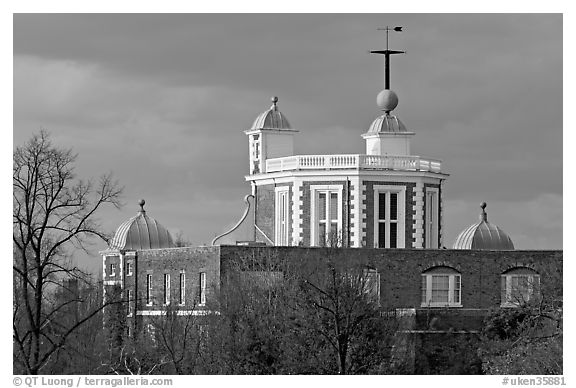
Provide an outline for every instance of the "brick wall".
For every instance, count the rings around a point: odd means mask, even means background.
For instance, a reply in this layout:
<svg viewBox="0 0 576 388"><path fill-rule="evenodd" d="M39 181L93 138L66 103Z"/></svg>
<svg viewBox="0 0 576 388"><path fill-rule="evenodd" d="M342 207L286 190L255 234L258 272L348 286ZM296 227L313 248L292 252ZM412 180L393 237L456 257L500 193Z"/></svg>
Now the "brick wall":
<svg viewBox="0 0 576 388"><path fill-rule="evenodd" d="M500 306L500 275L508 269L519 266L530 267L540 274L542 292L556 292L562 295L562 251L485 251L451 250L344 248L339 249L294 247L290 248L278 247L248 247L222 246L221 251L222 266L227 261L243 261L249 258L253 261L265 256L268 261L275 260L299 263L295 268L303 268L308 263L312 264L327 258L349 262L352 265L360 264L376 268L380 274L380 301L383 309L407 308L421 308L421 273L434 266L450 266L461 273L461 295L462 309L486 309Z"/></svg>
<svg viewBox="0 0 576 388"><path fill-rule="evenodd" d="M270 240L274 241L274 210L275 194L274 185L263 185L256 187L255 216L255 222L258 227ZM269 244L269 241L265 239L257 231L257 241L264 242Z"/></svg>
<svg viewBox="0 0 576 388"><path fill-rule="evenodd" d="M187 247L183 248L173 248L139 251L136 261L137 284L136 288L139 310L159 310L166 309L163 305L163 290L164 274L170 274L171 286L171 298L174 305L178 305L179 289L179 275L183 270L186 274L185 285L185 306L180 308L191 309L194 305L199 303L198 298L200 286L199 281L201 272L206 272L206 307L210 309L217 299L220 286L220 270L219 247ZM152 274L153 290L153 306L146 306L146 274Z"/></svg>

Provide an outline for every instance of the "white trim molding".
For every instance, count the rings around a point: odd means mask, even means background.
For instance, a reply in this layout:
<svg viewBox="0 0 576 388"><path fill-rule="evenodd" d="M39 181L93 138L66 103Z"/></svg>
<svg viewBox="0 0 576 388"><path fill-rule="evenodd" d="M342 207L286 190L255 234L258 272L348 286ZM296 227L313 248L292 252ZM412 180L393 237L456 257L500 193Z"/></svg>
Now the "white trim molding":
<svg viewBox="0 0 576 388"><path fill-rule="evenodd" d="M220 315L219 311L203 310L176 310L176 315L181 316L203 316L213 314ZM135 315L144 316L163 316L167 315L167 310L138 310Z"/></svg>

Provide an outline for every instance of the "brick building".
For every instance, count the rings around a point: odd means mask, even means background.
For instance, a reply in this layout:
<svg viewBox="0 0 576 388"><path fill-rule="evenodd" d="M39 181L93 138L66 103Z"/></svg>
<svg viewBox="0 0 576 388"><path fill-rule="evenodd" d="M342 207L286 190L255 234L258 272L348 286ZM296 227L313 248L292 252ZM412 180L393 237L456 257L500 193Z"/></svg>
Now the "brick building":
<svg viewBox="0 0 576 388"><path fill-rule="evenodd" d="M555 288L555 293L561 295L562 251L517 251L508 236L498 227L488 222L484 203L478 222L463 231L451 249L443 249L443 189L447 176L439 160L412 155L410 141L414 135L393 112L398 103L398 96L386 86L376 99L382 111L362 136L366 142L365 154L311 155L294 155L294 136L298 133L279 109L277 96L272 99L272 106L256 118L251 128L246 130L249 147L249 174L245 177L251 186L251 194L246 196L247 208L235 227L214 239L210 247L175 247L168 230L146 214L142 200L140 212L119 227L107 250L102 252L105 294L113 289L120 292L127 303L127 326L132 329L149 316L164 315L167 309L176 307L179 315L203 315L210 311L218 311L220 293L226 289L228 276L235 271L254 271L241 266L247 262L296 261L307 263L320 262L328 257L355 265L360 263L374 275L373 291L383 312L393 311L409 317L403 329L407 332L443 333L449 331L475 332L487 310L498 307L512 307L536 297L543 289Z"/></svg>

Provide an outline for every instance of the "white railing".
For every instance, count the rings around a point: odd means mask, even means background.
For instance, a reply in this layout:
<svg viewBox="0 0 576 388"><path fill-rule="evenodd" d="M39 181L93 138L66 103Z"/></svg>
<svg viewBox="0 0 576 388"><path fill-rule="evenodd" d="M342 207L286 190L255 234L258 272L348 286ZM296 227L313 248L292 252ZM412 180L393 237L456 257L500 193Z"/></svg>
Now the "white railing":
<svg viewBox="0 0 576 388"><path fill-rule="evenodd" d="M270 159L266 161L266 172L274 172L294 170L340 169L382 169L399 170L422 171L441 172L441 161L432 159L423 159L418 156L363 155L301 155Z"/></svg>

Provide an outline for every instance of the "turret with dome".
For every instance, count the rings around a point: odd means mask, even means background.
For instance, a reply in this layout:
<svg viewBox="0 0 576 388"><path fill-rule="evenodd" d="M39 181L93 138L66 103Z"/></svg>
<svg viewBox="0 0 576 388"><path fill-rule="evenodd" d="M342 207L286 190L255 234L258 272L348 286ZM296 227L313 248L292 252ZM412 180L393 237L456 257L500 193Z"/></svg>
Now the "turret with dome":
<svg viewBox="0 0 576 388"><path fill-rule="evenodd" d="M140 209L137 215L124 222L118 227L114 236L109 242L109 247L112 249L125 251L132 250L157 249L175 247L171 236L167 229L154 219L146 215L146 211L144 210L145 200L141 199L139 202Z"/></svg>
<svg viewBox="0 0 576 388"><path fill-rule="evenodd" d="M485 201L481 205L481 209L480 218L478 222L469 226L460 233L453 245L453 249L495 250L514 250L514 245L510 237L501 229L499 227L488 222L487 218L487 214L485 210L487 205Z"/></svg>
<svg viewBox="0 0 576 388"><path fill-rule="evenodd" d="M398 105L398 95L389 88L389 55L402 52L387 49L372 52L385 55L385 85L376 100L383 113L375 119L362 136L366 143L366 152L362 154L336 154L300 155L294 152L294 136L298 133L279 110L277 97L272 98L273 105L266 111L257 116L249 130L244 131L248 137L249 149L249 173L245 178L251 185L251 195L254 199L254 210L236 225L251 223L255 242L271 245L300 245L311 246L336 245L353 247L404 248L438 248L442 246L443 184L448 175L443 172L440 160L411 155L410 140L414 135L393 112ZM224 235L214 241L230 241L230 236ZM245 240L244 235L236 241Z"/></svg>

